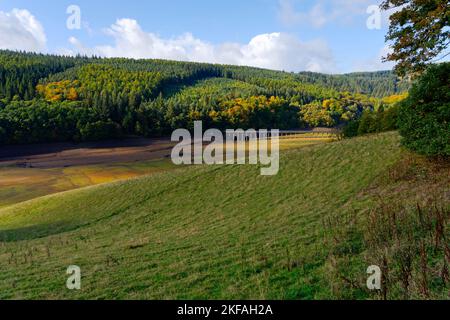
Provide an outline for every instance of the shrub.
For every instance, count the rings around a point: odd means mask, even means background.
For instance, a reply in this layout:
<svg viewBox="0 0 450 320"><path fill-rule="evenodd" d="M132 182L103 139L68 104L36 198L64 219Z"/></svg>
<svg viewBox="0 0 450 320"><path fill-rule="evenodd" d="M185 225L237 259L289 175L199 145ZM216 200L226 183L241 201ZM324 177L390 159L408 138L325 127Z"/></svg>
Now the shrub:
<svg viewBox="0 0 450 320"><path fill-rule="evenodd" d="M398 128L398 117L399 109L398 105L395 105L383 111L380 115L380 130L384 132L386 131L390 131L397 130Z"/></svg>
<svg viewBox="0 0 450 320"><path fill-rule="evenodd" d="M424 75L415 83L410 91L409 97L400 104L399 117L398 121L400 132L403 138L402 143L408 148L420 154L431 156L450 156L450 84L449 80L450 68L450 63L442 63L442 64L430 66Z"/></svg>
<svg viewBox="0 0 450 320"><path fill-rule="evenodd" d="M358 130L358 135L361 135L369 133L374 133L380 131L378 130L379 124L378 126L377 116L374 112L369 110L365 110L360 120L360 122Z"/></svg>
<svg viewBox="0 0 450 320"><path fill-rule="evenodd" d="M99 121L92 123L87 123L80 131L82 140L87 141L93 141L102 140L110 138L116 138L120 136L120 129L119 125L109 120L107 121Z"/></svg>
<svg viewBox="0 0 450 320"><path fill-rule="evenodd" d="M352 120L354 121L350 121L343 129L343 133L344 137L348 138L355 137L358 135L358 131L360 123L358 120Z"/></svg>
<svg viewBox="0 0 450 320"><path fill-rule="evenodd" d="M365 110L362 116L359 120L355 120L349 121L343 129L343 133L344 137L349 138L361 135L372 133L383 132L397 130L398 115L399 109L398 105L386 107L382 106L376 112L369 110Z"/></svg>

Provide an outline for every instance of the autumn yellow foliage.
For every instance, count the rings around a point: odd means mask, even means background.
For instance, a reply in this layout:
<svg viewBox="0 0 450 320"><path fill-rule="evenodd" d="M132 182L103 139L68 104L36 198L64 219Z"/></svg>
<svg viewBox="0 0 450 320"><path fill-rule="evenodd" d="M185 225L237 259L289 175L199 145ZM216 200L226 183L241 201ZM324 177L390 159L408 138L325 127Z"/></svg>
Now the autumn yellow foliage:
<svg viewBox="0 0 450 320"><path fill-rule="evenodd" d="M80 82L77 80L72 81L70 80L63 80L65 81L53 82L46 84L41 84L37 85L36 89L37 93L47 101L52 102L57 102L66 100L73 101L77 101L79 98L78 90L80 89Z"/></svg>

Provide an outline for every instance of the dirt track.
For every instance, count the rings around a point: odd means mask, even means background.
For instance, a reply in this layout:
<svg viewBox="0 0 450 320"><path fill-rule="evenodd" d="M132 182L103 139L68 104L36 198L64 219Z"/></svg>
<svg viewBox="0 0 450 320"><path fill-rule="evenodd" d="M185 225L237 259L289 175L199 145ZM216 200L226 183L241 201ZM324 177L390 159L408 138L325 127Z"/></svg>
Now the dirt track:
<svg viewBox="0 0 450 320"><path fill-rule="evenodd" d="M166 158L170 156L171 149L176 144L165 138L157 139L134 138L125 140L75 144L71 143L61 143L17 146L8 146L0 147L0 165L34 168L60 168L85 165L104 164L141 161Z"/></svg>

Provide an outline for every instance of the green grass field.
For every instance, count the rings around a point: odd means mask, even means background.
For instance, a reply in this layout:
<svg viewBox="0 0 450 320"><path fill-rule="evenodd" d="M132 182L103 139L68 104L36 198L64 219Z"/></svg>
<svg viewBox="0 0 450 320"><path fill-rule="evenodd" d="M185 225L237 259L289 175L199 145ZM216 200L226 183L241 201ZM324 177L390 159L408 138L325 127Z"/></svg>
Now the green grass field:
<svg viewBox="0 0 450 320"><path fill-rule="evenodd" d="M380 229L384 240L379 240L373 230L384 221L377 216L381 198L404 206L404 221L409 221L408 209L421 201L428 201L428 191L444 195L438 200L448 209L448 168L435 168L432 183L422 177L429 173L415 170L417 160L401 149L396 132L283 151L281 155L279 175L271 177L261 177L258 166L193 166L129 180L89 187L48 196L0 209L0 299L200 299L345 299L380 299L382 294L368 291L365 286L367 266L380 262L380 252L388 252L387 260L390 265L388 298L415 298L423 295L427 298L448 298L449 286L438 272L446 263L445 251L449 239L442 241L442 233L425 232L420 240L425 244L428 273L427 292L422 292L420 271L422 266L413 255L410 287L403 292L397 257L408 241L409 224L395 225L395 237ZM79 265L82 272L82 288L79 292L66 289L66 270L69 265ZM448 212L443 210L444 222L448 221ZM448 223L442 232L448 235ZM439 246L434 247L439 234Z"/></svg>

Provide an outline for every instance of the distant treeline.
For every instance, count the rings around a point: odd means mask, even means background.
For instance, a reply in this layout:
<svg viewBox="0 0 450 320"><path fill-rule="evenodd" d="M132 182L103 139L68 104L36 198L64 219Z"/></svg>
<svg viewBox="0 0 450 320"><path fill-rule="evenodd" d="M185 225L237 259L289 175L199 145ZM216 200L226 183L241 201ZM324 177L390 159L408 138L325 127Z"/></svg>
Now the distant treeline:
<svg viewBox="0 0 450 320"><path fill-rule="evenodd" d="M289 73L255 68L160 60L104 59L96 57L68 57L5 51L0 51L0 144L28 143L72 140L77 141L104 139L128 135L152 136L166 134L177 128L190 128L195 120L203 120L206 127L275 128L283 129L322 126L337 126L358 120L366 110L373 111L386 108L400 97L399 93L407 90L409 84L400 82L392 72L360 73L344 75L326 75L314 73Z"/></svg>

